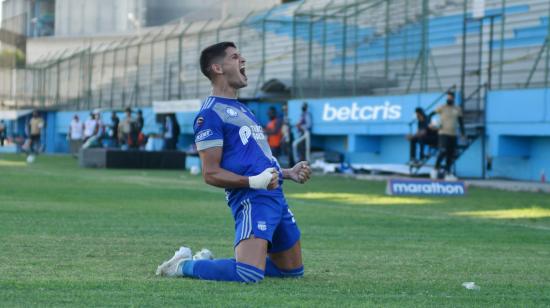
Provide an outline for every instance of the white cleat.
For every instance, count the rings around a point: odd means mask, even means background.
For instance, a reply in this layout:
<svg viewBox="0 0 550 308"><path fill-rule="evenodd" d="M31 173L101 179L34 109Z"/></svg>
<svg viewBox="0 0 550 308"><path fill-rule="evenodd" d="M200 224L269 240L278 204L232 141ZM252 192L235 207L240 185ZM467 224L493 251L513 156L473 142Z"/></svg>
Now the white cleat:
<svg viewBox="0 0 550 308"><path fill-rule="evenodd" d="M214 258L214 257L211 251L205 248L202 249L202 250L198 252L193 256L193 260L213 260Z"/></svg>
<svg viewBox="0 0 550 308"><path fill-rule="evenodd" d="M447 174L445 177L445 181L457 181L458 179L457 177L452 174Z"/></svg>
<svg viewBox="0 0 550 308"><path fill-rule="evenodd" d="M183 276L183 273L181 271L180 265L183 261L192 259L192 252L190 248L185 247L181 246L179 250L175 252L174 256L169 260L163 263L157 268L156 273L157 276L163 276L172 277Z"/></svg>

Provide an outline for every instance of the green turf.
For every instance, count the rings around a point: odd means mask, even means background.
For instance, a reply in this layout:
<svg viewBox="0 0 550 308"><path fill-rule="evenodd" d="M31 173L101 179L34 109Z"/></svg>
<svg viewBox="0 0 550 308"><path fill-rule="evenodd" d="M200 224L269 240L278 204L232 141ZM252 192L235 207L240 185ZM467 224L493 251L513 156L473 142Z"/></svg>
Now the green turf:
<svg viewBox="0 0 550 308"><path fill-rule="evenodd" d="M306 275L300 280L284 280L268 278L256 285L159 278L153 275L157 265L171 256L176 248L185 243L195 249L208 247L219 257L232 257L232 219L221 190L205 186L200 178L184 172L80 169L72 158L39 156L34 164L27 166L22 156L3 155L0 159L0 306L181 306L199 305L207 307L246 306L254 307L385 306L403 307L418 306L504 306L517 307L550 305L550 195L527 193L512 193L472 188L464 198L397 198L384 196L384 184L336 177L316 177L307 185L285 184L286 193L303 233L302 241ZM472 280L481 287L480 291L465 290L460 284Z"/></svg>

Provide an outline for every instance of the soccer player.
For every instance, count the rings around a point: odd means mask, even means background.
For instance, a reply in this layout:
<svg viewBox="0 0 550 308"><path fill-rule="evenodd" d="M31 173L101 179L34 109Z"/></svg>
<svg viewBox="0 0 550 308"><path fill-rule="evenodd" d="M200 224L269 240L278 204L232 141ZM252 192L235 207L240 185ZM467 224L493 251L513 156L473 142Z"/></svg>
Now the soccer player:
<svg viewBox="0 0 550 308"><path fill-rule="evenodd" d="M210 260L208 252L202 251L193 258L190 248L181 247L170 260L165 262L157 268L157 275L191 277L206 280L231 281L250 283L259 282L266 276L277 277L298 277L303 275L303 269L300 241L300 231L285 199L281 186L284 178L303 184L310 178L311 170L306 162L300 162L290 169L282 169L272 154L262 127L248 108L237 100L237 90L248 85L245 69L245 60L232 42L221 42L208 47L201 52L200 67L203 74L211 81L213 89L212 94L204 101L201 109L194 121L195 141L202 163L203 176L206 183L226 189L226 198L235 221L235 259L224 259Z"/></svg>

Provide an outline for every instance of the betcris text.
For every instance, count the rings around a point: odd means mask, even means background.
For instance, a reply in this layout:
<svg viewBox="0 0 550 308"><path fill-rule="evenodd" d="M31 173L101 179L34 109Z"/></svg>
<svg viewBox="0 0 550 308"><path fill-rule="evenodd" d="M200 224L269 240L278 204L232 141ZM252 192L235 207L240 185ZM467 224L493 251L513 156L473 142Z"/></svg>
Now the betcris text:
<svg viewBox="0 0 550 308"><path fill-rule="evenodd" d="M350 106L333 106L328 102L324 104L322 118L324 122L339 121L369 121L392 120L397 120L401 118L401 111L402 107L399 105L392 105L388 100L384 104L376 105L368 105L360 106L357 102L353 102Z"/></svg>

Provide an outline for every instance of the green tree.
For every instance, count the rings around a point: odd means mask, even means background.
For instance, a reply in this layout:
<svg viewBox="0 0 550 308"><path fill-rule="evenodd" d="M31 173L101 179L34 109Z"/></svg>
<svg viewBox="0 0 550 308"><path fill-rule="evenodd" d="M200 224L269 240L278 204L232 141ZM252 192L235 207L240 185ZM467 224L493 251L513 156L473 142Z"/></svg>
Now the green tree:
<svg viewBox="0 0 550 308"><path fill-rule="evenodd" d="M25 55L21 50L17 49L15 50L6 50L0 51L0 67L7 68L21 68L25 67Z"/></svg>

